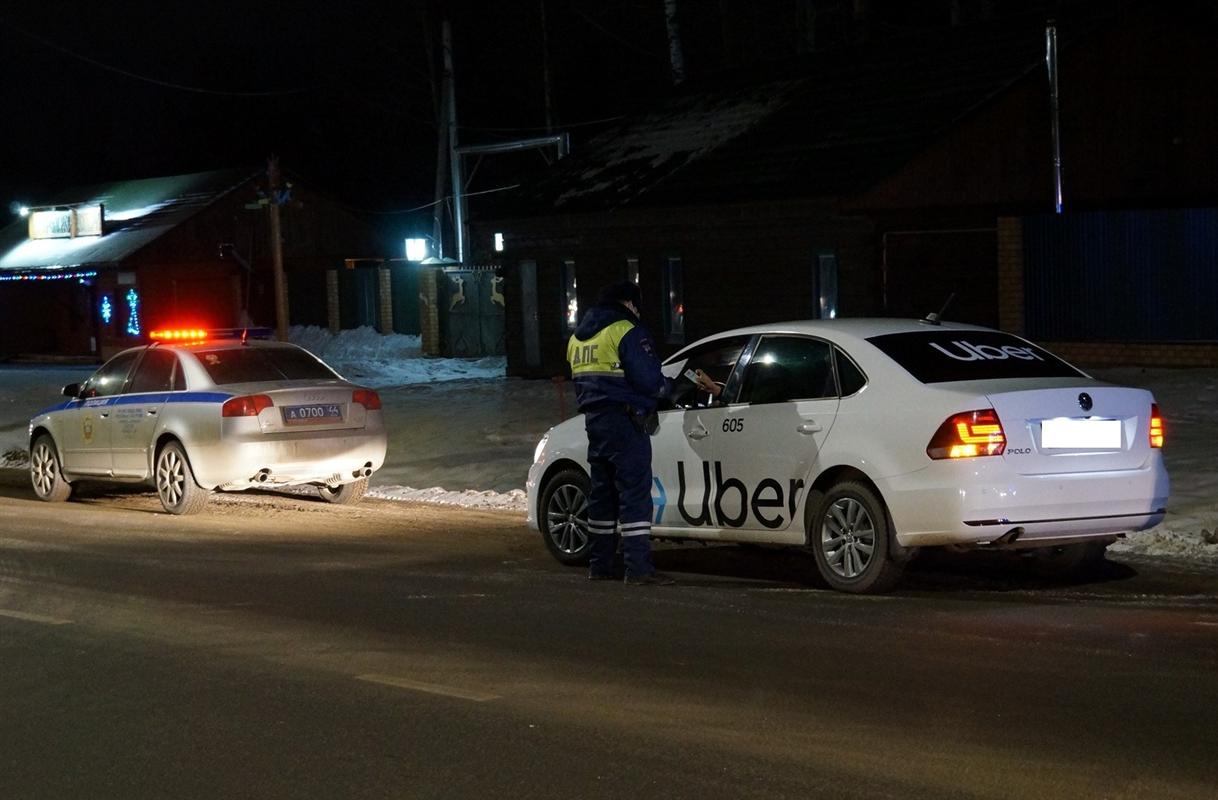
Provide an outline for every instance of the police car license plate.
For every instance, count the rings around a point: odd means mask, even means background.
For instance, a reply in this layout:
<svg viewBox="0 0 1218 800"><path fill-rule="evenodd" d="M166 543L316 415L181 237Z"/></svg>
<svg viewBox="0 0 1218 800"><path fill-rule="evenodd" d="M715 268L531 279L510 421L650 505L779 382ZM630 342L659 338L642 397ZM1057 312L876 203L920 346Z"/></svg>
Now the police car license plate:
<svg viewBox="0 0 1218 800"><path fill-rule="evenodd" d="M296 425L319 424L336 421L341 421L343 417L342 404L308 404L304 405L283 406L281 410L283 422L288 425Z"/></svg>

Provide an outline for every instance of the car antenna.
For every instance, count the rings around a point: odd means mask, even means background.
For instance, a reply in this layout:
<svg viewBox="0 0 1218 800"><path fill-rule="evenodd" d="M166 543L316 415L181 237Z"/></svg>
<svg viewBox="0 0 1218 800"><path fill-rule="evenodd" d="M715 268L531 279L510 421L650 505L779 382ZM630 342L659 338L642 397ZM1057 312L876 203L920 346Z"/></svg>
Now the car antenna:
<svg viewBox="0 0 1218 800"><path fill-rule="evenodd" d="M937 326L941 324L942 317L957 295L953 292L951 292L938 313L930 313L920 321Z"/></svg>

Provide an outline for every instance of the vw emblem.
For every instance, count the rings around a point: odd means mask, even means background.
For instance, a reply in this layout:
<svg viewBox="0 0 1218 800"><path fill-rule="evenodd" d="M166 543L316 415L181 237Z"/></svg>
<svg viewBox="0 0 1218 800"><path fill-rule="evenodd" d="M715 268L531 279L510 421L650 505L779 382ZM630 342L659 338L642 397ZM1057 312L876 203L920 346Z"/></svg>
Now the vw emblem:
<svg viewBox="0 0 1218 800"><path fill-rule="evenodd" d="M1083 411L1090 411L1093 406L1093 401L1091 396L1088 393L1084 392L1079 394L1078 399L1078 404Z"/></svg>

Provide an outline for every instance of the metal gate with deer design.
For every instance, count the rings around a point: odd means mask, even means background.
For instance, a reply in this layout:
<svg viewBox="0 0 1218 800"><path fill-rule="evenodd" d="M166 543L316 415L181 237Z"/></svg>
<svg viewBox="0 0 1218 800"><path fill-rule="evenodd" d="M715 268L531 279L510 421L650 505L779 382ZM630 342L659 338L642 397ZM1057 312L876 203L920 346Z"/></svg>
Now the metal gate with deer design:
<svg viewBox="0 0 1218 800"><path fill-rule="evenodd" d="M451 357L481 357L505 354L505 309L502 278L491 269L468 268L455 270L446 270L440 283L441 324L445 355Z"/></svg>

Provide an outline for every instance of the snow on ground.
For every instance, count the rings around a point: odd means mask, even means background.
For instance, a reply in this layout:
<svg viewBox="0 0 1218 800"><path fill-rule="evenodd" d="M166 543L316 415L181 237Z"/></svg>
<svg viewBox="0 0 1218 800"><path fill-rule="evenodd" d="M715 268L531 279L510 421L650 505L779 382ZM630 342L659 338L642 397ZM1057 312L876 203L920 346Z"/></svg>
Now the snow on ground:
<svg viewBox="0 0 1218 800"><path fill-rule="evenodd" d="M503 378L503 359L427 359L420 356L418 336L382 336L366 328L332 336L320 328L292 328L292 340L319 354L348 378L379 388L391 438L386 465L372 478L371 497L520 511L525 509L523 488L536 442L547 429L574 411L570 384L558 387L549 382ZM1218 567L1218 395L1218 369L1152 369L1124 368L1093 371L1097 378L1114 383L1144 387L1153 391L1166 421L1165 459L1173 483L1167 519L1153 530L1131 535L1112 547L1117 552L1188 558ZM62 385L86 379L91 369L77 366L0 366L0 466L26 468L28 417L35 411L58 402Z"/></svg>
<svg viewBox="0 0 1218 800"><path fill-rule="evenodd" d="M345 330L333 336L327 329L314 326L293 326L289 332L289 340L319 356L348 380L375 388L454 380L503 377L507 363L503 356L471 359L426 358L421 355L421 336L395 334L383 335L369 327Z"/></svg>

